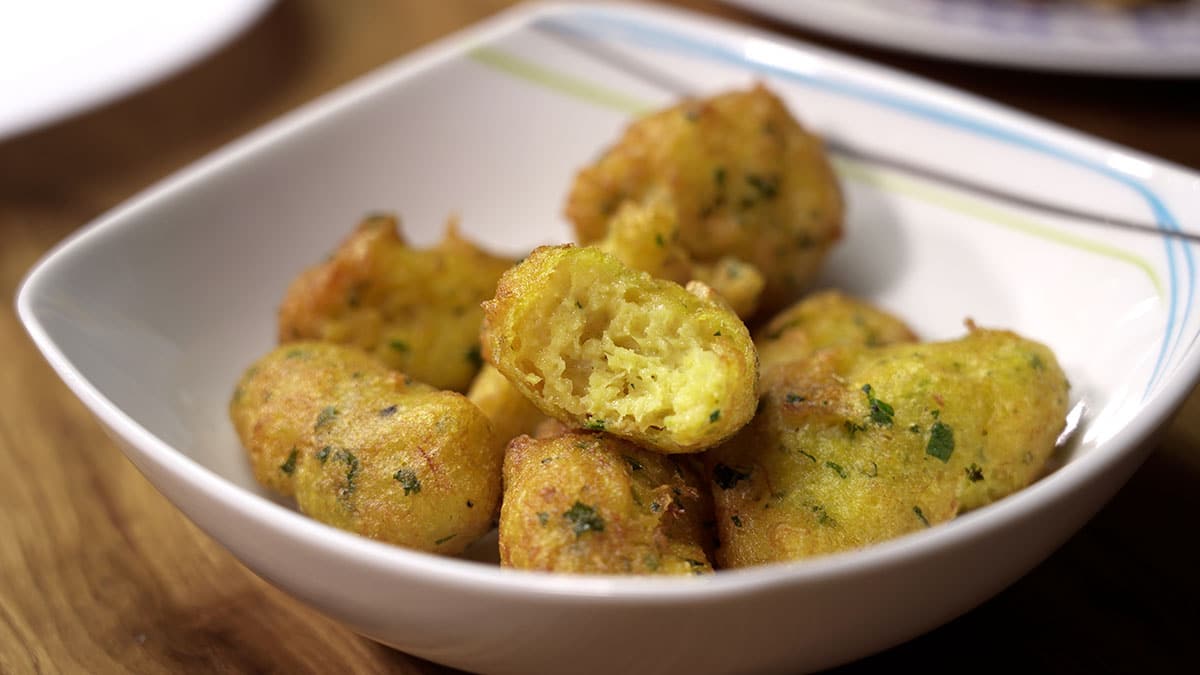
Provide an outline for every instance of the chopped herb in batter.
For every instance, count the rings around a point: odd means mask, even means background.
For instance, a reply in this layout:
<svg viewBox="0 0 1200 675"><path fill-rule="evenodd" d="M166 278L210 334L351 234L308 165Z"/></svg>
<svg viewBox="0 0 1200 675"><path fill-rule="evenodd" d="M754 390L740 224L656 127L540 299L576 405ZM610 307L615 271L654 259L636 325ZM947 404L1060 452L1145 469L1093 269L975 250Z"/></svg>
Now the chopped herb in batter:
<svg viewBox="0 0 1200 675"><path fill-rule="evenodd" d="M394 339L389 342L390 348L398 352L404 353L409 351L409 345L405 341L398 339Z"/></svg>
<svg viewBox="0 0 1200 675"><path fill-rule="evenodd" d="M831 469L836 473L843 479L847 477L846 471L838 464L834 462L830 461L826 461L825 466Z"/></svg>
<svg viewBox="0 0 1200 675"><path fill-rule="evenodd" d="M974 463L965 469L966 475L971 482L977 482L983 480L984 476L981 467Z"/></svg>
<svg viewBox="0 0 1200 675"><path fill-rule="evenodd" d="M623 459L627 462L630 467L632 471L640 471L644 469L644 466L634 458L627 455L622 455Z"/></svg>
<svg viewBox="0 0 1200 675"><path fill-rule="evenodd" d="M439 539L435 540L435 545L440 545L447 542L457 536L456 534L451 534L446 536Z"/></svg>
<svg viewBox="0 0 1200 675"><path fill-rule="evenodd" d="M913 511L915 515L925 527L930 527L930 524L923 513L922 509L918 506L913 506Z"/></svg>
<svg viewBox="0 0 1200 675"><path fill-rule="evenodd" d="M421 492L421 484L415 472L410 469L402 468L395 472L393 477L400 483L403 488L405 496Z"/></svg>
<svg viewBox="0 0 1200 675"><path fill-rule="evenodd" d="M334 420L338 413L337 409L329 405L321 410L316 419L314 426L314 430L321 428Z"/></svg>
<svg viewBox="0 0 1200 675"><path fill-rule="evenodd" d="M930 437L926 449L926 453L937 458L943 462L948 462L953 452L955 445L952 428L948 425L940 421L936 421L930 428Z"/></svg>
<svg viewBox="0 0 1200 675"><path fill-rule="evenodd" d="M563 513L563 517L572 524L572 528L577 537L588 531L604 532L604 520L596 513L594 508L577 500L572 507Z"/></svg>
<svg viewBox="0 0 1200 675"><path fill-rule="evenodd" d="M710 423L716 423L720 418L721 412L719 408L711 412L709 418Z"/></svg>
<svg viewBox="0 0 1200 675"><path fill-rule="evenodd" d="M323 446L315 455L317 460L324 464L328 458L331 451L331 446Z"/></svg>
<svg viewBox="0 0 1200 675"><path fill-rule="evenodd" d="M285 462L279 467L284 474L291 475L294 473L298 454L298 450L293 446Z"/></svg>
<svg viewBox="0 0 1200 675"><path fill-rule="evenodd" d="M377 413L381 417L389 417L395 414L398 410L397 405L392 405L382 409Z"/></svg>
<svg viewBox="0 0 1200 675"><path fill-rule="evenodd" d="M872 421L881 426L891 426L893 423L894 411L893 407L889 404L876 398L870 384L863 384L862 391L866 394L870 410L870 417Z"/></svg>

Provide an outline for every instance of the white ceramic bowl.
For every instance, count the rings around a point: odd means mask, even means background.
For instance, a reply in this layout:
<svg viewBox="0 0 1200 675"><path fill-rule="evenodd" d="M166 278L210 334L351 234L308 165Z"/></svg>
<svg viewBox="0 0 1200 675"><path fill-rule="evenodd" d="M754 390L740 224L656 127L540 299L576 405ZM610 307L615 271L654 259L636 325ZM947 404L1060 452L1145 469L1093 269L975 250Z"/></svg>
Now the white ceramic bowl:
<svg viewBox="0 0 1200 675"><path fill-rule="evenodd" d="M167 180L64 242L32 271L18 297L19 313L45 356L159 490L259 575L363 634L419 656L466 669L499 672L754 672L819 668L860 657L917 635L977 605L1038 563L1108 500L1143 458L1147 438L1178 406L1200 374L1195 253L1170 231L1200 220L1197 175L915 78L818 49L675 12L640 7L576 6L521 8L413 55L296 112ZM516 253L570 236L559 212L573 172L613 138L634 111L667 103L681 90L710 92L767 80L809 125L830 137L850 201L848 232L823 279L896 310L929 339L959 335L967 315L983 325L1013 328L1055 348L1086 411L1058 469L1025 491L948 524L854 553L689 579L548 576L402 550L326 527L269 498L255 485L225 413L238 373L272 345L275 308L290 278L331 249L367 210L395 209L420 244L435 240L445 214L457 209L468 234L499 250ZM1148 224L1147 231L1101 224L1063 209Z"/></svg>

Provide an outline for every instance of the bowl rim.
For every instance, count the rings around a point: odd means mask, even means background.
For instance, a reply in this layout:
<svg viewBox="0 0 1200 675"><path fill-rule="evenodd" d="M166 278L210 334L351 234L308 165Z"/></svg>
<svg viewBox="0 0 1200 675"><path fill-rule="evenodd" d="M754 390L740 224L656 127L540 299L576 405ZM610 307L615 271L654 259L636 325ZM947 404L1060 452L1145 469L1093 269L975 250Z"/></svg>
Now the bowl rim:
<svg viewBox="0 0 1200 675"><path fill-rule="evenodd" d="M934 527L871 546L809 559L725 571L712 575L679 578L564 574L509 569L392 546L325 525L226 479L158 438L114 403L79 371L41 320L37 306L60 272L87 255L92 245L133 225L141 213L237 164L241 160L418 73L461 53L471 44L506 34L541 16L580 7L564 4L532 4L509 9L466 29L440 39L305 104L142 190L128 201L77 230L46 252L21 281L16 299L17 314L38 349L68 387L102 423L123 440L122 450L131 460L140 459L286 539L339 556L384 573L400 574L472 590L511 596L562 597L615 602L635 601L645 604L703 602L767 590L777 586L822 583L878 572L967 544L1027 518L1069 497L1138 452L1144 441L1180 406L1200 377L1200 356L1195 336L1175 368L1143 403L1142 412L1085 455L1073 460L1033 484L997 502ZM608 7L673 21L686 17L688 21L765 38L852 65L860 65L978 102L1009 114L1008 108L923 79L796 40L675 9L634 7L612 2ZM1103 140L1078 136L1102 147L1117 147ZM1150 158L1156 165L1175 168L1169 161Z"/></svg>

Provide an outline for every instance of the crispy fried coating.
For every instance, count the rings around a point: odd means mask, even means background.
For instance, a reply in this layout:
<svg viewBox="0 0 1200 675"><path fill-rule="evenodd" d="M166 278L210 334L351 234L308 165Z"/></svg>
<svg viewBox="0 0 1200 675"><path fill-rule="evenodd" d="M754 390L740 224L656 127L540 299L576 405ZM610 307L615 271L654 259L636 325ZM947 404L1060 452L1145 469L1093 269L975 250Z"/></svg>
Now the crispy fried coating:
<svg viewBox="0 0 1200 675"><path fill-rule="evenodd" d="M794 300L817 273L828 249L841 237L843 205L840 189L819 139L806 131L790 114L782 100L760 84L752 89L727 93L705 99L690 99L631 123L620 140L597 161L578 173L565 209L581 243L597 242L606 236L612 218L623 202L670 201L678 217L679 243L696 262L711 264L729 256L752 266L766 278L761 307L770 312Z"/></svg>
<svg viewBox="0 0 1200 675"><path fill-rule="evenodd" d="M498 276L514 262L486 253L459 235L454 219L449 222L444 240L436 247L425 250L412 249L400 235L395 216L377 215L366 218L329 260L304 272L291 284L279 312L279 341L284 342L309 339L358 346L393 368L437 388L465 391L481 364L478 335L483 315L478 303L493 296Z"/></svg>
<svg viewBox="0 0 1200 675"><path fill-rule="evenodd" d="M648 273L653 276L683 284L693 280L701 281L717 292L741 318L748 318L754 315L766 282L762 275L753 265L728 256L709 264L696 262L679 240L679 230L674 208L668 201L658 200L645 204L629 201L623 203L612 218L607 235L596 246L615 256L628 266Z"/></svg>
<svg viewBox="0 0 1200 675"><path fill-rule="evenodd" d="M474 379L467 396L490 420L496 436L506 445L512 439L523 434L532 434L547 417L516 388L507 379L503 374L490 364L485 364Z"/></svg>
<svg viewBox="0 0 1200 675"><path fill-rule="evenodd" d="M721 300L710 297L698 297L675 284L631 269L599 249L569 246L541 247L502 277L494 299L485 303L484 356L545 413L576 427L605 430L661 453L698 452L732 435L752 417L756 403L757 357L744 324Z"/></svg>
<svg viewBox="0 0 1200 675"><path fill-rule="evenodd" d="M722 567L738 567L799 558L865 546L940 523L965 510L979 507L1024 487L1040 474L1065 423L1068 384L1050 349L1006 331L972 329L968 336L952 342L890 345L883 347L833 347L782 367L788 371L769 385L761 414L733 440L703 455L714 495L721 546L717 560Z"/></svg>
<svg viewBox="0 0 1200 675"><path fill-rule="evenodd" d="M668 457L653 453L607 434L576 431L537 441L524 435L509 445L504 464L504 496L499 525L499 547L502 566L526 569L592 574L701 574L713 571L705 547L704 522L711 517L711 508L704 499L705 489L697 473Z"/></svg>
<svg viewBox="0 0 1200 675"><path fill-rule="evenodd" d="M278 492L295 496L301 511L321 522L386 542L437 553L457 554L490 529L499 501L503 450L484 415L461 394L435 390L391 369L358 349L325 343L301 342L280 346L250 367L241 378L230 405L230 415L260 483Z"/></svg>
<svg viewBox="0 0 1200 675"><path fill-rule="evenodd" d="M819 349L836 346L860 346L871 347L903 342L916 342L917 337L902 320L862 300L848 296L836 290L826 290L812 294L776 315L755 334L755 343L759 353L761 371L765 380L769 371L775 366L806 358Z"/></svg>

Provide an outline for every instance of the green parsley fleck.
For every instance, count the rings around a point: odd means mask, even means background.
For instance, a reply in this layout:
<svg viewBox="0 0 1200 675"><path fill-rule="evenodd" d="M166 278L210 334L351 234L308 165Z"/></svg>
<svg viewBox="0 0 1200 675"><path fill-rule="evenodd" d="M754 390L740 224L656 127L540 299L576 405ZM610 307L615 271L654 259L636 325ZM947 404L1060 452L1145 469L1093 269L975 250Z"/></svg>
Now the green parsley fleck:
<svg viewBox="0 0 1200 675"><path fill-rule="evenodd" d="M454 534L451 534L441 538L434 541L435 545L440 545L449 541L458 535Z"/></svg>
<svg viewBox="0 0 1200 675"><path fill-rule="evenodd" d="M396 471L394 475L394 479L399 482L403 488L405 496L421 492L421 484L415 472L410 469L403 468Z"/></svg>
<svg viewBox="0 0 1200 675"><path fill-rule="evenodd" d="M572 524L572 528L577 537L588 531L600 532L604 531L604 521L596 512L594 508L577 500L572 507L563 513L563 517Z"/></svg>
<svg viewBox="0 0 1200 675"><path fill-rule="evenodd" d="M296 466L296 462L298 454L298 451L294 446L290 452L284 463L279 466L280 470L285 474L290 476L294 473Z"/></svg>
<svg viewBox="0 0 1200 675"><path fill-rule="evenodd" d="M838 464L834 462L830 461L826 461L825 464L826 467L831 469L837 473L843 479L847 478L847 474L845 470Z"/></svg>
<svg viewBox="0 0 1200 675"><path fill-rule="evenodd" d="M623 458L627 463L632 471L640 471L644 469L644 466L634 458L628 455L622 455Z"/></svg>
<svg viewBox="0 0 1200 675"><path fill-rule="evenodd" d="M1038 354L1030 354L1029 359L1029 363L1032 369L1040 371L1045 369L1044 363Z"/></svg>
<svg viewBox="0 0 1200 675"><path fill-rule="evenodd" d="M713 336L721 336L721 331L718 330L713 333Z"/></svg>
<svg viewBox="0 0 1200 675"><path fill-rule="evenodd" d="M583 309L583 306L580 301L576 300L574 304L579 309Z"/></svg>
<svg viewBox="0 0 1200 675"><path fill-rule="evenodd" d="M918 506L913 506L913 511L915 515L926 528L930 527L930 524L923 513L922 509Z"/></svg>
<svg viewBox="0 0 1200 675"><path fill-rule="evenodd" d="M847 419L844 423L844 426L851 437L853 438L857 432L866 431L867 429L866 425L859 424Z"/></svg>
<svg viewBox="0 0 1200 675"><path fill-rule="evenodd" d="M735 527L741 528L743 525L741 518L738 514L731 515L731 521Z"/></svg>
<svg viewBox="0 0 1200 675"><path fill-rule="evenodd" d="M537 512L536 515L538 519L540 524L544 526L548 523L549 518L549 514L545 512Z"/></svg>
<svg viewBox="0 0 1200 675"><path fill-rule="evenodd" d="M747 174L745 178L746 182L756 190L757 190L762 199L767 200L771 199L777 196L779 191L779 181L778 177L765 177L754 174Z"/></svg>
<svg viewBox="0 0 1200 675"><path fill-rule="evenodd" d="M398 410L397 405L392 405L382 409L378 413L379 417L389 417L395 414Z"/></svg>
<svg viewBox="0 0 1200 675"><path fill-rule="evenodd" d="M327 406L321 410L316 419L314 426L314 431L326 425L334 420L338 413L337 409L331 406Z"/></svg>
<svg viewBox="0 0 1200 675"><path fill-rule="evenodd" d="M803 402L807 400L805 396L801 396L792 392L788 392L786 396L786 402L789 404L793 404Z"/></svg>
<svg viewBox="0 0 1200 675"><path fill-rule="evenodd" d="M296 348L298 349L292 349L287 352L285 356L286 359L292 359L301 358L306 355L306 351Z"/></svg>
<svg viewBox="0 0 1200 675"><path fill-rule="evenodd" d="M601 419L589 421L585 426L586 429L594 431L605 431L605 420Z"/></svg>
<svg viewBox="0 0 1200 675"><path fill-rule="evenodd" d="M356 488L356 481L360 468L360 464L357 458L352 452L345 450L337 450L333 455L333 460L343 462L346 466L345 483L344 487L340 488L337 497L344 504L348 505L347 500L354 492Z"/></svg>
<svg viewBox="0 0 1200 675"><path fill-rule="evenodd" d="M836 520L829 516L824 506L820 505L815 505L811 507L817 519L818 523L823 526L833 527L837 525Z"/></svg>
<svg viewBox="0 0 1200 675"><path fill-rule="evenodd" d="M721 413L720 409L716 409L710 413L709 418L710 423L716 423L720 418Z"/></svg>
<svg viewBox="0 0 1200 675"><path fill-rule="evenodd" d="M733 487L740 481L750 478L750 474L728 466L722 463L717 463L713 470L713 479L716 484L723 489L727 490Z"/></svg>
<svg viewBox="0 0 1200 675"><path fill-rule="evenodd" d="M328 458L331 451L331 446L323 446L315 455L317 460L324 464Z"/></svg>
<svg viewBox="0 0 1200 675"><path fill-rule="evenodd" d="M893 425L894 410L892 406L887 403L876 398L870 384L863 384L862 391L866 394L870 410L870 417L872 421L881 426L889 426Z"/></svg>
<svg viewBox="0 0 1200 675"><path fill-rule="evenodd" d="M921 427L917 424L912 424L907 430L913 433L921 433L922 431Z"/></svg>
<svg viewBox="0 0 1200 675"><path fill-rule="evenodd" d="M984 476L981 468L975 463L972 464L964 470L968 478L972 482L977 482L983 480Z"/></svg>
<svg viewBox="0 0 1200 675"><path fill-rule="evenodd" d="M719 166L714 169L713 175L713 179L716 185L720 187L724 185L726 177L726 171L724 167Z"/></svg>
<svg viewBox="0 0 1200 675"><path fill-rule="evenodd" d="M657 246L661 248L665 246L665 241L661 233L655 233L655 242Z"/></svg>
<svg viewBox="0 0 1200 675"><path fill-rule="evenodd" d="M389 341L389 346L392 350L403 353L409 351L409 345L405 341L398 339L394 339Z"/></svg>
<svg viewBox="0 0 1200 675"><path fill-rule="evenodd" d="M926 449L926 453L935 457L943 462L948 462L953 452L955 445L952 428L948 425L940 421L936 421L930 428L930 436Z"/></svg>
<svg viewBox="0 0 1200 675"><path fill-rule="evenodd" d="M811 461L815 463L818 461L815 456L803 450L799 450L799 453L805 456Z"/></svg>

